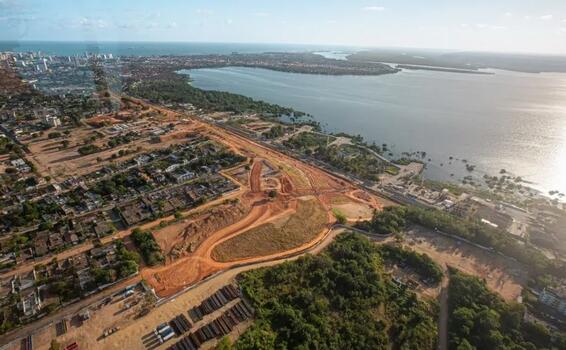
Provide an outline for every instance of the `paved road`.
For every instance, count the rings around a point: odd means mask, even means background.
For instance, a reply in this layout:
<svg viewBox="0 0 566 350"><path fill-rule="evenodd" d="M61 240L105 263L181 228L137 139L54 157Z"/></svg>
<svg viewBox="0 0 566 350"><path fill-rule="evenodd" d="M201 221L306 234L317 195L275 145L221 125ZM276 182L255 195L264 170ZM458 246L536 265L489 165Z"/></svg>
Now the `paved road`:
<svg viewBox="0 0 566 350"><path fill-rule="evenodd" d="M445 270L445 275L442 281L441 290L439 298L439 308L438 333L438 350L448 350L448 318L449 314L448 309L448 291L449 275Z"/></svg>

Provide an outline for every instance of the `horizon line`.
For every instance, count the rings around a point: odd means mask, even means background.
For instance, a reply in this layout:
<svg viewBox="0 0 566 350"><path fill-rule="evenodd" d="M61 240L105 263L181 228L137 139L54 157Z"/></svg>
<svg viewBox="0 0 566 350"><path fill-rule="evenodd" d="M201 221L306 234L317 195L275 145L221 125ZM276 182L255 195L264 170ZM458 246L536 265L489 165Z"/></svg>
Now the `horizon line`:
<svg viewBox="0 0 566 350"><path fill-rule="evenodd" d="M163 40L159 41L153 40L65 40L43 39L0 39L0 43L36 42L41 43L134 43L146 43L157 44L161 43L194 44L225 44L248 45L265 45L288 46L304 46L333 47L339 47L353 49L357 49L361 51L367 51L383 49L394 50L418 50L441 51L457 53L480 53L503 54L526 55L549 56L566 57L566 52L562 53L552 52L516 51L500 51L494 50L442 48L406 46L383 46L365 45L345 44L297 43L275 42L251 42L229 41L201 41L179 40Z"/></svg>

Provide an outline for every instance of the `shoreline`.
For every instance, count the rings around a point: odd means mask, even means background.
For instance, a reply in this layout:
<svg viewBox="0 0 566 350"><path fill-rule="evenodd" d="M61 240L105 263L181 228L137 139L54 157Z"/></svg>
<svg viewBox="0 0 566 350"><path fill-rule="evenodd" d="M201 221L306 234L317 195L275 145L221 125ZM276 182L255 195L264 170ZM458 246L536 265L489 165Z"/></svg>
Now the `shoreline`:
<svg viewBox="0 0 566 350"><path fill-rule="evenodd" d="M484 182L485 177L500 176L499 170L503 168L503 166L496 167L498 170L490 170L480 166L478 163L464 159L466 157L456 156L451 159L440 159L433 154L426 152L427 156L424 158L410 157L423 163L425 166L422 173L423 177L430 180L462 186L471 181L473 183L481 183L482 187L472 186L473 190L489 190L489 188ZM521 185L528 188L535 195L550 199L555 199L547 194L553 190L537 183L531 179L527 178L520 181ZM419 152L408 152L390 149L382 154L390 161L400 158L406 153L414 154ZM191 81L191 85L202 90L202 85L198 84L198 79L193 77L192 70L184 70L180 74L184 76L188 76ZM327 124L323 131L326 134L335 134L344 131L335 126L329 130ZM516 178L522 178L522 175L513 175L516 171L510 172L506 172L505 176L512 176ZM314 113L313 119L323 125L324 121ZM211 90L220 91L223 89L209 88L207 86L206 90ZM254 96L251 98L262 100L268 100L264 98ZM229 68L220 68L217 70L231 69ZM456 176L448 176L451 172ZM202 71L202 69L195 69L194 71ZM229 90L233 93L238 93L237 91ZM253 96L248 93L243 96ZM254 68L252 69L265 70L261 68ZM366 139L366 142L371 142L371 140ZM472 170L467 170L468 165ZM279 122L286 123L280 119ZM289 73L292 74L302 74L300 73ZM378 140L374 140L379 144ZM392 147L396 148L394 144ZM392 157L390 153L394 154Z"/></svg>

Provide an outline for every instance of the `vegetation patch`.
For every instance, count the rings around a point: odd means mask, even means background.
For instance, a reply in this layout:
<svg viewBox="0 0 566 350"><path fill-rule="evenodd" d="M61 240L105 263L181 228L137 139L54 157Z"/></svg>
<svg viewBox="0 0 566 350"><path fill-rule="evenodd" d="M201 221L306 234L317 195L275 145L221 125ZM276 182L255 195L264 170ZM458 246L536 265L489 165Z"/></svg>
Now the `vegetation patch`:
<svg viewBox="0 0 566 350"><path fill-rule="evenodd" d="M341 224L346 224L347 222L347 218L345 214L340 210L336 208L333 208L332 210L333 214L336 218L338 223Z"/></svg>
<svg viewBox="0 0 566 350"><path fill-rule="evenodd" d="M358 223L355 227L364 231L384 235L395 234L399 234L404 230L406 223L406 209L403 207L386 207L382 212L375 212L373 217L371 220Z"/></svg>
<svg viewBox="0 0 566 350"><path fill-rule="evenodd" d="M525 310L523 305L516 303L506 303L496 294L489 291L484 282L477 278L457 272L452 272L448 291L449 299L449 349L456 350L491 349L509 349L520 350L543 349L566 349L566 335L555 331L552 337L549 330L542 324L529 321L524 318Z"/></svg>
<svg viewBox="0 0 566 350"><path fill-rule="evenodd" d="M225 92L204 90L191 86L186 78L181 76L177 76L171 79L165 80L143 81L129 87L129 93L149 100L153 102L182 103L191 103L196 107L211 111L232 112L236 113L255 112L278 116L294 114L295 110L270 103L255 100L246 96Z"/></svg>
<svg viewBox="0 0 566 350"><path fill-rule="evenodd" d="M295 136L285 142L285 145L293 149L301 151L310 151L309 153L320 147L325 147L337 139L333 136L320 134L318 133L306 132L302 132Z"/></svg>
<svg viewBox="0 0 566 350"><path fill-rule="evenodd" d="M143 231L137 228L132 231L131 237L137 247L140 251L145 263L150 266L153 266L163 262L165 259L158 244L157 243L152 233L148 231Z"/></svg>
<svg viewBox="0 0 566 350"><path fill-rule="evenodd" d="M344 171L354 174L362 178L377 181L379 177L386 169L386 163L375 155L369 147L364 145L350 145L346 144L338 147L334 146L323 148L321 147L315 150L314 156L318 159Z"/></svg>
<svg viewBox="0 0 566 350"><path fill-rule="evenodd" d="M326 212L320 203L314 199L299 202L296 212L282 225L278 226L273 223L267 223L251 229L239 235L220 244L213 250L212 254L213 260L224 262L259 256L264 256L293 249L312 240L318 235L328 222L328 217Z"/></svg>
<svg viewBox="0 0 566 350"><path fill-rule="evenodd" d="M443 276L443 272L440 266L435 262L426 254L422 254L409 249L404 248L400 246L391 244L379 245L378 249L385 262L398 265L405 265L418 274L423 280L428 281L434 285L438 285L441 281Z"/></svg>
<svg viewBox="0 0 566 350"><path fill-rule="evenodd" d="M435 349L437 333L431 305L418 299L414 293L402 286L397 286L383 272L383 267L377 248L360 234L348 233L338 237L321 255L303 257L296 261L245 273L240 282L246 295L256 308L257 321L234 344L234 349L425 349Z"/></svg>
<svg viewBox="0 0 566 350"><path fill-rule="evenodd" d="M433 230L440 231L466 239L470 241L493 249L515 259L526 266L533 275L548 274L562 278L566 277L566 265L558 260L551 260L530 244L522 244L505 231L495 228L474 220L466 220L436 209L424 209L412 206L404 207L390 207L374 214L373 220L358 223L357 228L370 232L381 234L400 234L408 222L414 223Z"/></svg>
<svg viewBox="0 0 566 350"><path fill-rule="evenodd" d="M99 152L101 150L98 146L91 144L90 144L79 147L77 150L80 155L87 155Z"/></svg>

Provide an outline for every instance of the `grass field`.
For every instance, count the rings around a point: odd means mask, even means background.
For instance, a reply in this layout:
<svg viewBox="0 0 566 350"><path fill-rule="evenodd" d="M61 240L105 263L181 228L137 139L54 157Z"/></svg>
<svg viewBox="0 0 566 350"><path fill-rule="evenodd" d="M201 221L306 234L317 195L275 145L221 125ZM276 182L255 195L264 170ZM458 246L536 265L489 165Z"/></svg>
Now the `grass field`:
<svg viewBox="0 0 566 350"><path fill-rule="evenodd" d="M314 239L321 231L328 221L328 217L327 213L319 202L313 198L309 200L300 200L296 212L292 215L282 224L269 223L258 226L222 243L215 248L212 253L212 258L217 261L226 262L259 256L265 256L289 250L300 246Z"/></svg>

